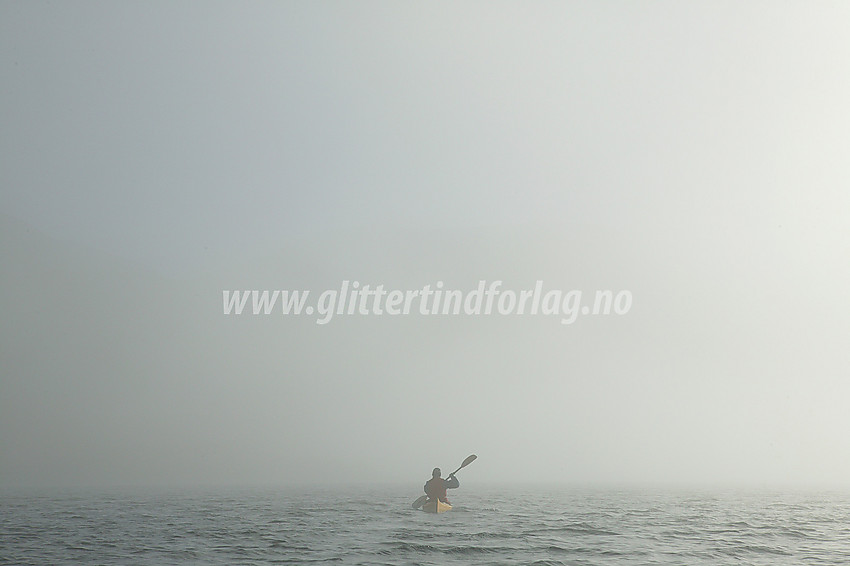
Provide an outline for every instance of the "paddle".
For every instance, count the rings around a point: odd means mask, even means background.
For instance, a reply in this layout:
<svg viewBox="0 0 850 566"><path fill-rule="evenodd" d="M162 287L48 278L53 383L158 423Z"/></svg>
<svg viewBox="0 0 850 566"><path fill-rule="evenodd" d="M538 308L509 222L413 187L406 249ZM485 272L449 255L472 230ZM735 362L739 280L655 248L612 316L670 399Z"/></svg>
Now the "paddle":
<svg viewBox="0 0 850 566"><path fill-rule="evenodd" d="M477 455L473 454L466 458L458 469L450 475L453 475L477 459Z"/></svg>
<svg viewBox="0 0 850 566"><path fill-rule="evenodd" d="M458 469L453 472L450 476L455 474L468 465L477 459L477 455L473 454L466 458ZM412 505L413 509L417 509L423 505L429 499L427 495L424 495L415 500Z"/></svg>

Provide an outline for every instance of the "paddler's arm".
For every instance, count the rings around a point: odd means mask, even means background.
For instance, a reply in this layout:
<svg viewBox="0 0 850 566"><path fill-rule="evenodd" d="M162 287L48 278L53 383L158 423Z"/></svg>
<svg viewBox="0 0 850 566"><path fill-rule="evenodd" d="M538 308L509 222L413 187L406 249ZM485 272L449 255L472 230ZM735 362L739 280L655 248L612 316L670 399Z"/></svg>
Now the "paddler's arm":
<svg viewBox="0 0 850 566"><path fill-rule="evenodd" d="M457 478L452 474L448 477L448 479L445 483L445 487L448 489L453 489L459 487L459 482Z"/></svg>

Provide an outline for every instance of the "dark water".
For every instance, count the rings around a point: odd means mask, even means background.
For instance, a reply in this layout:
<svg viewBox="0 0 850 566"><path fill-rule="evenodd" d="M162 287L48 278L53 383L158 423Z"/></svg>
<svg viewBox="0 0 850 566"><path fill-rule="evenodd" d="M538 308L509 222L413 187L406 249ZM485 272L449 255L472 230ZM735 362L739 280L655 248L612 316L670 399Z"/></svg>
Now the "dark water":
<svg viewBox="0 0 850 566"><path fill-rule="evenodd" d="M850 564L850 494L752 493L685 493L547 490L500 492L465 488L453 494L455 508L449 513L432 516L409 508L418 493L387 490L355 493L329 490L293 493L281 491L247 491L140 494L3 494L0 503L0 564L76 565L249 564L310 564L315 563L393 565L464 564L615 565L697 565L740 564L755 565Z"/></svg>

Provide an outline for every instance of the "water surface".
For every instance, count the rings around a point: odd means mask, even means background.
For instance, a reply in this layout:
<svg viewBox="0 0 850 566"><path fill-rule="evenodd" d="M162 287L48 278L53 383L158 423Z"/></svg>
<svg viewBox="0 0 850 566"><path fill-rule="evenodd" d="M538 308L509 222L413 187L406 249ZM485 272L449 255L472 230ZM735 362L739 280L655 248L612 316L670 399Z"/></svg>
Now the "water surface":
<svg viewBox="0 0 850 566"><path fill-rule="evenodd" d="M552 489L507 490L462 488L451 493L455 509L437 516L410 509L418 493L405 490L247 490L140 493L3 493L0 517L0 562L5 564L112 565L208 564L308 564L317 563L379 565L510 564L569 565L693 565L744 564L753 565L850 564L850 495L831 493L689 493Z"/></svg>

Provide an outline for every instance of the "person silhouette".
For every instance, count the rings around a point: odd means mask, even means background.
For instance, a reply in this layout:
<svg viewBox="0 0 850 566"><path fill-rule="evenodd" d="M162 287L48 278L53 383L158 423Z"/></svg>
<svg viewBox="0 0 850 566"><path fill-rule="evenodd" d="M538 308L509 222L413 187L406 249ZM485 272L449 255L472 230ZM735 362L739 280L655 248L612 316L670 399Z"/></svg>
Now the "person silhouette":
<svg viewBox="0 0 850 566"><path fill-rule="evenodd" d="M441 478L441 472L440 468L434 468L432 472L432 478L425 483L424 490L430 500L438 500L445 503L450 503L447 497L447 489L453 489L459 487L459 482L452 472L447 479Z"/></svg>

